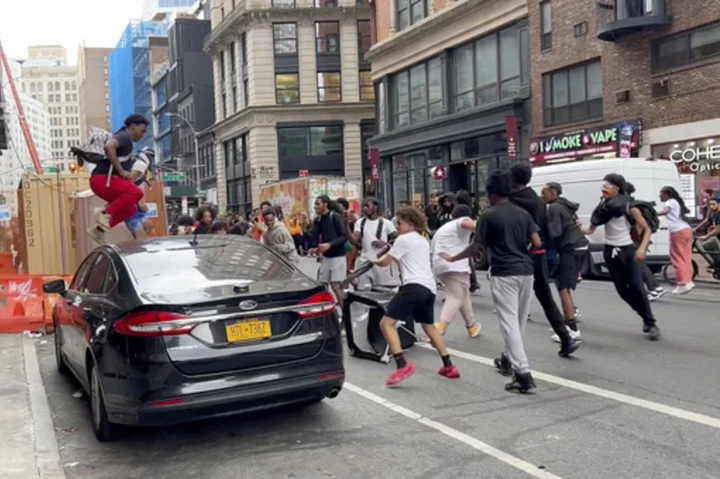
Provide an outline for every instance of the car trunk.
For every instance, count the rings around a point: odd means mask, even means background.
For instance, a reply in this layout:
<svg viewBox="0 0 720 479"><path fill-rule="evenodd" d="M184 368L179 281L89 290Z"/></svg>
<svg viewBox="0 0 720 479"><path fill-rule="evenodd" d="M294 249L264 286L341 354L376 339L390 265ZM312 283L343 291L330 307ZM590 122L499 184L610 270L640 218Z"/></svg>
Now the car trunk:
<svg viewBox="0 0 720 479"><path fill-rule="evenodd" d="M165 336L164 343L170 359L180 372L190 375L207 374L256 368L310 358L318 354L324 344L326 316L303 318L295 309L301 302L324 290L313 282L300 280L290 284L286 281L270 281L249 286L244 292L230 285L210 285L204 289L166 294L162 299L169 304L179 304L182 297L192 300L191 305L186 301L183 308L186 315L198 322L189 334ZM213 300L201 302L196 300L203 296Z"/></svg>

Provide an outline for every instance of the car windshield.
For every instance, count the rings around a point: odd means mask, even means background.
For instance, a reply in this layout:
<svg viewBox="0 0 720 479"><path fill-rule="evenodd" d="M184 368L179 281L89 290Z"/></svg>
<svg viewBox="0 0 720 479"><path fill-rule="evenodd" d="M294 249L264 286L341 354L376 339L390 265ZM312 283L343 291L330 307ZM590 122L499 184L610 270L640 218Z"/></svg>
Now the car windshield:
<svg viewBox="0 0 720 479"><path fill-rule="evenodd" d="M253 240L241 241L231 239L224 241L201 242L198 246L191 246L186 242L164 248L152 249L142 248L125 254L131 273L139 285L139 291L159 293L196 289L227 284L237 284L246 281L258 282L287 279L295 275L294 268L263 246Z"/></svg>

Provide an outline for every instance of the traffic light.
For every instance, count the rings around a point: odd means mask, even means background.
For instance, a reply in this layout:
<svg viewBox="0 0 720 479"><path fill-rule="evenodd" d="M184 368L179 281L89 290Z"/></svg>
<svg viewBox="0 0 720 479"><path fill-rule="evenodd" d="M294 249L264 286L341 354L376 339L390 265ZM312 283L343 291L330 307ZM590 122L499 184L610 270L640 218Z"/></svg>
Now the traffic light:
<svg viewBox="0 0 720 479"><path fill-rule="evenodd" d="M70 173L73 174L77 173L78 167L76 163L71 163L69 166Z"/></svg>

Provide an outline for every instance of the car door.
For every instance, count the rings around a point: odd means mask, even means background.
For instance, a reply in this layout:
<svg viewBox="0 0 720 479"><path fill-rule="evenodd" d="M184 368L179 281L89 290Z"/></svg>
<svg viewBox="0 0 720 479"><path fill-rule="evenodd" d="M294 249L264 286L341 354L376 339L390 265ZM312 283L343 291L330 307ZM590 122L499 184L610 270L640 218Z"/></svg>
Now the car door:
<svg viewBox="0 0 720 479"><path fill-rule="evenodd" d="M106 276L111 265L110 257L104 252L98 252L91 263L89 271L79 289L72 303L73 312L72 319L72 325L69 329L69 334L73 343L72 360L82 379L86 370L85 356L87 341L90 336L90 331L95 329L102 314L103 294Z"/></svg>
<svg viewBox="0 0 720 479"><path fill-rule="evenodd" d="M87 257L78 270L72 280L64 297L59 300L56 309L57 324L61 338L63 352L69 366L78 374L82 374L83 370L83 366L77 362L78 353L77 348L82 349L83 345L75 342L75 336L73 333L75 322L75 317L79 312L79 305L82 300L80 292L85 283L89 273L97 258L97 253L93 253Z"/></svg>

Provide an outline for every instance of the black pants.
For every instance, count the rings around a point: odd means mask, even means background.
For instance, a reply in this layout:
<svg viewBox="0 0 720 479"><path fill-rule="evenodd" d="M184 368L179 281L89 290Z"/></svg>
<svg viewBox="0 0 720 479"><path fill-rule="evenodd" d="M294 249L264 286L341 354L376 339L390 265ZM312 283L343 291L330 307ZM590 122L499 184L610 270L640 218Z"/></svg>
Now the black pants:
<svg viewBox="0 0 720 479"><path fill-rule="evenodd" d="M477 280L477 271L475 263L472 257L469 261L470 265L470 285L471 289L473 289L477 290L479 287Z"/></svg>
<svg viewBox="0 0 720 479"><path fill-rule="evenodd" d="M646 263L641 266L642 270L642 274L644 283L648 290L649 291L654 291L658 289L659 285L656 280L654 275Z"/></svg>
<svg viewBox="0 0 720 479"><path fill-rule="evenodd" d="M604 259L612 280L618 293L625 302L642 318L645 325L650 326L655 325L655 319L652 312L643 280L643 269L646 265L636 263L635 258L636 247L632 244L624 247L616 247L605 245L604 250Z"/></svg>
<svg viewBox="0 0 720 479"><path fill-rule="evenodd" d="M550 285L547 259L545 254L533 255L534 271L534 281L533 288L537 299L541 305L549 323L554 331L559 337L563 344L567 344L571 339L566 327L564 317L557 305L553 297Z"/></svg>

